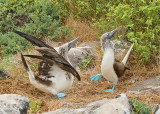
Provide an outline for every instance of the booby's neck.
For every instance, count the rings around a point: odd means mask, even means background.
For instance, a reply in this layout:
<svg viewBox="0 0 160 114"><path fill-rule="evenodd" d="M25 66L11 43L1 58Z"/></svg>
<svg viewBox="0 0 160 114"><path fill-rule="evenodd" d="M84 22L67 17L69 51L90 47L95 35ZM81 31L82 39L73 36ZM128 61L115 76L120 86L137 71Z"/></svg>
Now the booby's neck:
<svg viewBox="0 0 160 114"><path fill-rule="evenodd" d="M113 44L109 41L111 40L105 39L107 40L102 39L101 42L101 44L104 54L106 50L111 48L113 51L115 50L114 49ZM114 52L113 52L113 53L114 53Z"/></svg>
<svg viewBox="0 0 160 114"><path fill-rule="evenodd" d="M108 61L112 61L113 64L114 60L114 49L113 51L112 47L106 47L104 51L104 55L103 59L104 59Z"/></svg>

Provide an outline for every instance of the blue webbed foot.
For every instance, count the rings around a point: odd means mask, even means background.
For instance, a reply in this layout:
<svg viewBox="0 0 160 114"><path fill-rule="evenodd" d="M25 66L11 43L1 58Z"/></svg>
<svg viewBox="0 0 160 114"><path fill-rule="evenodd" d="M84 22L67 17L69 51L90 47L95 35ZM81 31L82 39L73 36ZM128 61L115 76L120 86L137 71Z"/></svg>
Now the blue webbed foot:
<svg viewBox="0 0 160 114"><path fill-rule="evenodd" d="M97 74L90 77L91 82L92 81L97 81L101 80L101 78L102 74Z"/></svg>
<svg viewBox="0 0 160 114"><path fill-rule="evenodd" d="M61 100L59 99L63 97L67 95L63 93L59 93L57 94L53 97L57 97L58 100Z"/></svg>
<svg viewBox="0 0 160 114"><path fill-rule="evenodd" d="M115 90L111 89L107 89L104 91L109 92L113 92Z"/></svg>
<svg viewBox="0 0 160 114"><path fill-rule="evenodd" d="M109 92L113 92L116 85L117 84L113 84L113 85L112 89L107 89L104 91Z"/></svg>

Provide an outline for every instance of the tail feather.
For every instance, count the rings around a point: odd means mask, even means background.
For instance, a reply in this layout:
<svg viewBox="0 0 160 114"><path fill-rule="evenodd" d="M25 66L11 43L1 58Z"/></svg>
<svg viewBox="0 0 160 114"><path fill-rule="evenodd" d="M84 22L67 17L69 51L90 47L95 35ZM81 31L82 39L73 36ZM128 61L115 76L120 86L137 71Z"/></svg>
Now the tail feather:
<svg viewBox="0 0 160 114"><path fill-rule="evenodd" d="M21 52L21 57L23 64L29 75L29 78L35 78L35 75L34 74L28 65L22 53Z"/></svg>
<svg viewBox="0 0 160 114"><path fill-rule="evenodd" d="M29 41L33 44L39 47L46 47L52 49L54 48L50 46L44 42L43 42L40 40L32 36L30 36L26 34L19 31L13 30L13 32L14 32L22 37L23 37Z"/></svg>
<svg viewBox="0 0 160 114"><path fill-rule="evenodd" d="M21 58L24 66L27 71L29 71L29 67L28 64L27 64L25 59L22 53L21 54Z"/></svg>
<svg viewBox="0 0 160 114"><path fill-rule="evenodd" d="M134 45L134 42L129 49L127 53L123 59L122 62L125 66L127 62L130 55L132 49Z"/></svg>

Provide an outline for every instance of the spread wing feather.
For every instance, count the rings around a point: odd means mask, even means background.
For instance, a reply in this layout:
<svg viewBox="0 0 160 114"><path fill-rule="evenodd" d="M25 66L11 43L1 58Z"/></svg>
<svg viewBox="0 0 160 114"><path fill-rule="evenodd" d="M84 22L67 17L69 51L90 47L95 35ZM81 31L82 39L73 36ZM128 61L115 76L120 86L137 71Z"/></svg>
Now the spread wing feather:
<svg viewBox="0 0 160 114"><path fill-rule="evenodd" d="M44 42L32 36L26 34L19 31L13 30L13 32L14 32L22 37L23 37L27 40L31 42L33 44L39 47L46 47L51 49L55 49Z"/></svg>

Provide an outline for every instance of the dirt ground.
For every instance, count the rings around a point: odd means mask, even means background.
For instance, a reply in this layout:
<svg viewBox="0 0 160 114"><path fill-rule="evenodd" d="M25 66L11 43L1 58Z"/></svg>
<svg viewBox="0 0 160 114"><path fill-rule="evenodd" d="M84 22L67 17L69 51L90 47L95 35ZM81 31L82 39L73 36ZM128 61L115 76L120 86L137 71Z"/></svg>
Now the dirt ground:
<svg viewBox="0 0 160 114"><path fill-rule="evenodd" d="M63 92L67 94L67 96L61 100L58 100L51 95L40 91L30 84L29 80L28 75L24 69L20 58L20 54L18 53L12 61L12 62L16 67L12 66L8 66L6 70L10 71L10 78L9 78L5 80L0 80L0 94L19 94L25 96L30 99L34 101L40 99L42 103L41 104L40 109L36 112L38 113L55 110L64 107L60 107L65 103L68 102L72 102L81 104L85 105L91 102L105 98L113 98L119 94L122 93L127 93L128 99L133 98L139 101L142 101L148 104L159 104L160 102L160 93L139 95L133 94L127 92L127 89L134 86L142 81L152 77L159 76L160 76L160 65L158 66L155 65L154 60L152 60L149 64L144 67L137 64L137 57L135 53L133 51L128 61L127 65L131 70L125 72L125 73L119 80L114 92L105 92L105 89L110 88L112 88L112 83L111 83L103 78L101 81L93 82L89 80L89 77L100 72L101 56L98 50L95 54L96 58L93 65L89 68L79 73L82 81L78 81L76 80L71 88L67 90L63 91ZM95 41L98 36L96 34L97 31L93 29L84 21L82 21L70 19L66 20L66 25L67 25L73 30L71 36L72 39L75 38L78 36L82 37L78 43L79 44L83 42ZM36 61L31 59L26 59L29 64ZM28 51L23 53L37 53L36 51L32 50L30 50L31 52ZM160 55L156 55L158 56L154 59L160 59ZM134 83L132 83L133 78L134 79L138 80ZM100 49L101 47L99 46L97 47L94 48ZM76 24L76 30L75 32L74 28ZM64 40L60 41L63 42L67 42ZM122 58L118 57L117 58L121 60ZM36 71L35 67L33 70ZM68 41L71 40L71 39L66 40ZM77 107L72 107L75 108Z"/></svg>

